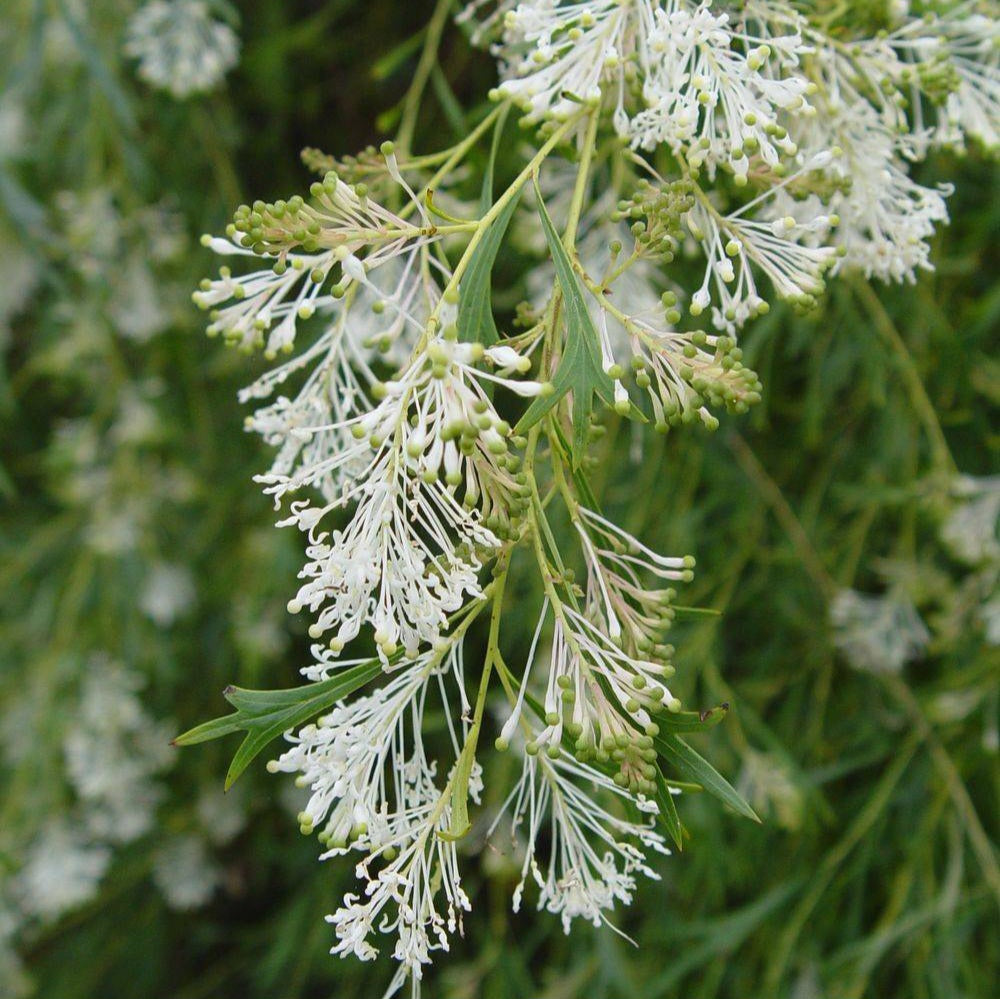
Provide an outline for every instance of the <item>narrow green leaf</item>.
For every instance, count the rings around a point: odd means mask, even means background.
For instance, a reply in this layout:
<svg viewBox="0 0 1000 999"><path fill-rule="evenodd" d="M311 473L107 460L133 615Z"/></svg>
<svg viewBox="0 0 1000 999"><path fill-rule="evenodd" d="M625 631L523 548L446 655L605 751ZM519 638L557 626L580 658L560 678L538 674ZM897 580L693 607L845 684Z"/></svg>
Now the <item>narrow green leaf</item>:
<svg viewBox="0 0 1000 999"><path fill-rule="evenodd" d="M464 112L460 102L453 92L445 74L441 69L439 64L435 62L431 72L431 84L439 103L456 138L462 139L468 132L465 122Z"/></svg>
<svg viewBox="0 0 1000 999"><path fill-rule="evenodd" d="M491 280L494 262L519 199L519 193L508 204L492 223L473 252L461 283L457 322L459 339L466 342L477 342L490 346L500 340L492 309Z"/></svg>
<svg viewBox="0 0 1000 999"><path fill-rule="evenodd" d="M237 719L238 711L231 714L205 722L174 738L170 744L177 746L187 746L217 739L241 730L241 723Z"/></svg>
<svg viewBox="0 0 1000 999"><path fill-rule="evenodd" d="M705 791L720 799L740 814L757 822L761 821L748 803L714 768L679 737L671 734L660 734L654 741L656 749L669 764L682 775L701 785Z"/></svg>
<svg viewBox="0 0 1000 999"><path fill-rule="evenodd" d="M602 513L601 506L593 491L587 476L577 468L572 471L574 483L586 508L599 515ZM562 428L557 421L551 421L559 444L566 457L570 457L572 453L571 447L565 436Z"/></svg>
<svg viewBox="0 0 1000 999"><path fill-rule="evenodd" d="M654 717L657 725L663 730L679 732L704 731L717 725L727 717L729 709L728 703L724 703L715 707L699 712L679 712L675 713L664 710L656 713Z"/></svg>
<svg viewBox="0 0 1000 999"><path fill-rule="evenodd" d="M673 605L673 609L679 618L694 617L722 617L722 612L713 608L694 607L678 605Z"/></svg>
<svg viewBox="0 0 1000 999"><path fill-rule="evenodd" d="M470 733L457 763L451 789L451 826L449 830L442 830L437 833L440 838L447 841L456 841L467 835L471 828L471 823L468 813L468 805L469 783L475 758L475 750L478 739L478 729Z"/></svg>
<svg viewBox="0 0 1000 999"><path fill-rule="evenodd" d="M404 64L408 59L419 51L427 28L422 28L417 32L380 58L371 66L370 73L373 80L380 81L385 80Z"/></svg>
<svg viewBox="0 0 1000 999"><path fill-rule="evenodd" d="M663 824L679 851L683 851L683 839L684 831L669 787L663 775L658 768L656 778L657 789L656 800L659 807L659 816Z"/></svg>
<svg viewBox="0 0 1000 999"><path fill-rule="evenodd" d="M493 193L495 165L505 124L510 108L509 104L502 108L495 122L490 151L484 171L483 182L480 199L480 215L486 215L493 203Z"/></svg>

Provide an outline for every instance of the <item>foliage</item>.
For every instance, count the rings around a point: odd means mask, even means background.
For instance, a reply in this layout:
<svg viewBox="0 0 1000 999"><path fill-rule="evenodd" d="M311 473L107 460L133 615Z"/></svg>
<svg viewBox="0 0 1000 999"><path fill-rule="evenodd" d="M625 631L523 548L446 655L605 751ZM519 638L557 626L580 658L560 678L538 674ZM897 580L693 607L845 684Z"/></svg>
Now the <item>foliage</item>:
<svg viewBox="0 0 1000 999"><path fill-rule="evenodd" d="M231 742L171 750L167 740L213 712L224 687L237 710L230 724L272 736L304 719L290 689L310 656L307 624L284 611L300 560L300 539L271 527L273 512L249 485L265 446L238 435L237 388L264 367L206 342L188 294L211 263L196 239L257 193L305 189L307 172L294 153L309 143L321 167L362 178L380 153L348 157L390 133L419 153L463 140L493 109L479 98L494 83L494 63L444 18L389 2L209 4L212 16L239 33L241 61L207 94L179 97L151 87L123 47L135 2L14 0L0 30L4 72L0 105L0 344L0 503L3 794L0 806L0 992L66 999L88 996L343 996L380 994L392 975L387 958L369 966L328 957L334 934L322 921L353 883L350 861L315 862L315 847L289 826L307 801L289 779L252 762L227 798L220 795ZM923 185L954 180L950 224L933 238L934 269L911 287L839 279L809 313L779 303L740 334L744 366L760 375L761 400L748 415L720 414L717 434L692 429L663 436L611 409L593 429L577 417L562 442L615 522L656 551L694 551L699 573L683 588L672 633L678 697L707 712L661 713L659 800L674 803L667 781L684 790L663 820L684 851L654 861L658 873L612 921L639 946L605 929L562 930L550 914L509 910L519 865L481 843L520 766L512 753L482 753L482 804L459 848L475 910L426 985L431 996L988 997L997 974L998 662L995 531L974 533L987 479L997 470L996 167L975 144L963 157L941 151L919 169ZM553 203L543 175L541 196L509 201L468 267L457 314L461 339L482 344L531 325L530 288L510 285L545 256L523 223ZM831 624L830 607L849 590L911 609L920 627L895 669L852 666L851 613ZM433 199L456 220L514 179L527 158L512 121L471 150L469 177ZM537 418L568 389L610 401L610 379L591 354L593 321L578 307L554 387L532 403ZM542 596L529 574L512 572L506 595L504 662L526 661ZM552 226L544 237L566 302L589 294ZM474 692L491 635L485 617L468 623L466 666ZM471 752L450 819L460 833L473 774ZM507 716L489 701L481 725L492 739ZM857 6L883 26L878 5L835 5L846 24ZM612 171L619 151L609 138L595 156ZM552 515L557 550L570 527ZM882 641L873 662L897 662Z"/></svg>

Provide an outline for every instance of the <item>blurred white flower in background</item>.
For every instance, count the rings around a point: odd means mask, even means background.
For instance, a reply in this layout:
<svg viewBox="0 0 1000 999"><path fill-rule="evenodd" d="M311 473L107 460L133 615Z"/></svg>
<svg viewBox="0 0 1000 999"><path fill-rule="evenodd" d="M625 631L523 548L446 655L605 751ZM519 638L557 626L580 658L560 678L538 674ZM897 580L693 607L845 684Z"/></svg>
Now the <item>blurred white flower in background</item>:
<svg viewBox="0 0 1000 999"><path fill-rule="evenodd" d="M831 603L830 615L834 630L834 641L852 667L864 671L898 673L906 663L917 657L926 647L930 636L912 603L901 593L896 591L880 596L866 595L853 590L842 590Z"/></svg>
<svg viewBox="0 0 1000 999"><path fill-rule="evenodd" d="M30 303L41 278L41 268L37 259L20 244L10 232L4 230L0 236L0 270L4 275L4 279L0 284L0 349L4 346L9 338L10 324ZM0 135L0 150L3 146L3 139Z"/></svg>
<svg viewBox="0 0 1000 999"><path fill-rule="evenodd" d="M748 749L745 753L737 787L758 813L772 816L779 826L792 832L800 828L805 812L805 797L801 788L796 784L792 773L787 763L773 753L766 753Z"/></svg>
<svg viewBox="0 0 1000 999"><path fill-rule="evenodd" d="M173 761L169 743L173 730L171 724L153 719L145 710L138 695L142 678L116 664L99 660L92 661L84 682L73 724L64 736L63 745L67 774L84 807L84 824L91 833L119 843L131 842L152 828L155 810L162 796L162 789L153 778Z"/></svg>
<svg viewBox="0 0 1000 999"><path fill-rule="evenodd" d="M197 816L209 841L216 846L224 845L236 837L242 830L246 823L246 803L238 785L225 793L216 784L203 789L199 796L196 806Z"/></svg>
<svg viewBox="0 0 1000 999"><path fill-rule="evenodd" d="M1000 515L1000 476L989 478L978 478L963 476L957 483L956 492L960 499L940 527L940 536L942 541L954 557L972 566L1000 559L1000 540L997 536L998 519Z"/></svg>
<svg viewBox="0 0 1000 999"><path fill-rule="evenodd" d="M16 158L22 151L27 135L27 118L24 107L13 93L3 94L0 100L0 161Z"/></svg>
<svg viewBox="0 0 1000 999"><path fill-rule="evenodd" d="M187 612L195 601L196 593L194 581L190 570L185 566L164 562L160 562L152 566L139 599L139 605L143 612L156 624L161 627L168 627Z"/></svg>
<svg viewBox="0 0 1000 999"><path fill-rule="evenodd" d="M980 619L984 627L987 641L992 645L1000 645L1000 595L997 595L982 606L979 613Z"/></svg>
<svg viewBox="0 0 1000 999"><path fill-rule="evenodd" d="M166 328L170 319L158 293L156 279L144 260L137 256L131 258L116 272L116 283L108 309L108 313L118 333L125 338L141 344L146 342Z"/></svg>
<svg viewBox="0 0 1000 999"><path fill-rule="evenodd" d="M27 914L45 919L52 919L86 902L94 895L111 859L111 851L108 847L93 843L83 830L62 820L57 820L45 827L29 848L25 863L18 876L18 885L22 908Z"/></svg>
<svg viewBox="0 0 1000 999"><path fill-rule="evenodd" d="M238 61L239 39L231 27L212 18L206 3L199 0L153 0L137 11L128 25L125 47L126 54L139 60L138 76L155 88L165 90L178 99L211 90Z"/></svg>
<svg viewBox="0 0 1000 999"><path fill-rule="evenodd" d="M186 910L199 907L209 901L219 882L219 871L212 862L205 843L198 835L185 835L168 840L157 852L154 858L153 879L168 905L175 910Z"/></svg>

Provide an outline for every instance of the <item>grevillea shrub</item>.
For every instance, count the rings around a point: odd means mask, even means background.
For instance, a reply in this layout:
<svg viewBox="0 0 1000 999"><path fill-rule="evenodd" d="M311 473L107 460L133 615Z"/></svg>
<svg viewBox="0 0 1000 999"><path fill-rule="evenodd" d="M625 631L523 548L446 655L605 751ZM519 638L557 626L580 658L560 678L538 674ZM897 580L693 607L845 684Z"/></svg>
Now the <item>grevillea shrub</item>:
<svg viewBox="0 0 1000 999"><path fill-rule="evenodd" d="M334 954L369 960L385 945L400 965L392 987L418 989L424 968L471 916L462 873L465 838L516 859L513 912L527 901L558 916L568 933L576 917L600 926L668 867L661 857L683 843L684 790L697 785L753 820L754 810L684 739L726 712L687 712L672 688L675 649L665 636L676 617L694 613L683 597L696 565L691 555L657 552L629 528L629 506L601 495L608 463L642 463L655 435L717 429L721 412L744 413L761 399L762 384L738 345L745 330L781 300L804 312L823 308L826 284L848 274L907 283L930 265L930 238L948 216L949 184L921 184L912 168L935 147L998 146L998 23L975 4L873 6L624 0L474 2L458 16L499 63L493 106L457 144L417 156L410 147L416 102L406 108L397 139L346 160L308 153L320 176L304 194L239 206L224 234L202 239L225 263L193 296L209 314L208 333L271 363L240 396L253 410L245 422L273 452L272 466L256 478L306 549L289 613L307 616L312 653L303 688L226 693L236 712L184 734L182 745L244 730L229 782L280 733L288 744L267 766L311 791L298 820L330 857L348 857L358 880L330 915ZM895 670L928 640L914 609L843 591L832 605L846 655ZM519 762L495 808L479 819L486 756L511 752ZM510 616L534 619L526 655L505 649ZM625 420L629 449L594 457L592 443ZM511 242L538 250L522 274L501 266ZM515 142L521 154L512 177L497 177L497 150ZM488 621L485 649L470 658L465 637L480 616ZM450 5L440 4L429 38L436 39Z"/></svg>

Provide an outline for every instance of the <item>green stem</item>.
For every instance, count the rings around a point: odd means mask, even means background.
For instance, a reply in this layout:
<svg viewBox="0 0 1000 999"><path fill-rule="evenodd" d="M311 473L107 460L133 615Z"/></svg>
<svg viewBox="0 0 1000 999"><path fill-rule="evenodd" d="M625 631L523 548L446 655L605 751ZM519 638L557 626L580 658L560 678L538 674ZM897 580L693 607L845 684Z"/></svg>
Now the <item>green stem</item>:
<svg viewBox="0 0 1000 999"><path fill-rule="evenodd" d="M568 252L573 252L583 204L585 199L591 164L596 145L596 138L600 117L599 108L594 108L589 114L588 126L585 134L583 147L563 242Z"/></svg>
<svg viewBox="0 0 1000 999"><path fill-rule="evenodd" d="M903 380L912 405L923 425L931 448L934 469L949 476L957 474L958 469L949 447L935 409L927 393L913 357L883 304L868 282L859 278L851 282L855 293L862 302L874 323L876 330L898 361Z"/></svg>
<svg viewBox="0 0 1000 999"><path fill-rule="evenodd" d="M498 649L499 627L508 567L504 560L497 568L493 585L489 640L471 725L449 782L450 795L447 789L441 798L452 802L452 826L450 831L438 833L445 839L456 839L464 837L471 827L468 817L468 787L479 739L495 654Z"/></svg>
<svg viewBox="0 0 1000 999"><path fill-rule="evenodd" d="M422 350L428 335L433 334L440 320L440 312L445 302L454 297L458 290L462 278L471 261L473 254L492 223L518 194L540 165L565 136L578 123L578 116L563 123L540 148L511 184L478 222L472 237L455 268L451 278L442 293L441 299L428 321L426 334L417 347L415 353Z"/></svg>
<svg viewBox="0 0 1000 999"><path fill-rule="evenodd" d="M422 97L437 57L443 31L454 0L439 0L427 27L427 31L421 55L410 87L405 97L400 126L396 141L400 148L407 154L411 151L411 144Z"/></svg>

